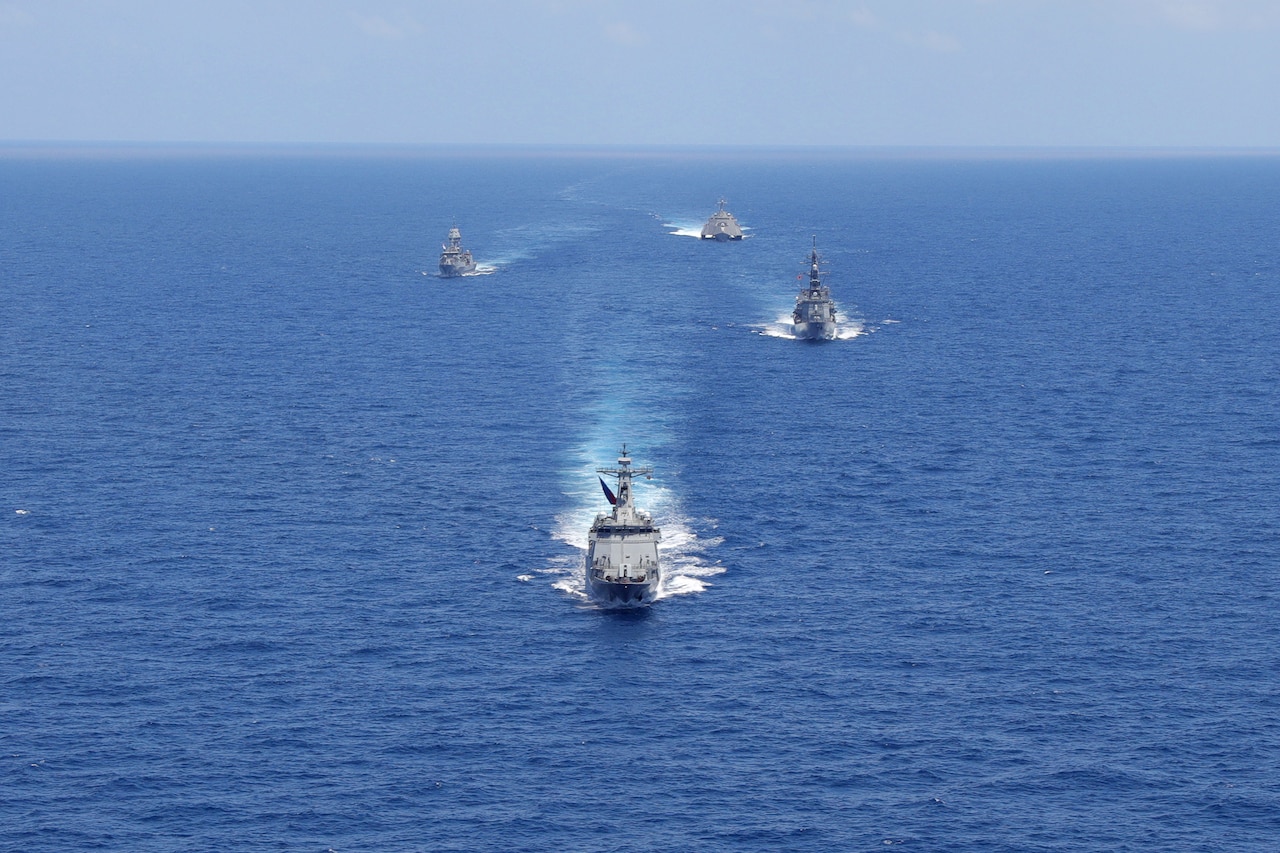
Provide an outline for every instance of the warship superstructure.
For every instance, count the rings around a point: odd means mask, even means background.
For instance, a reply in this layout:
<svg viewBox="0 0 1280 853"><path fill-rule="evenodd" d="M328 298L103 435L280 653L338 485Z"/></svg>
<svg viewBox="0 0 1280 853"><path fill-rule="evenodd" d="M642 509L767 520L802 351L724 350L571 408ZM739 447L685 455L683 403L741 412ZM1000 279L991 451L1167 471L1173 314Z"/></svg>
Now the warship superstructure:
<svg viewBox="0 0 1280 853"><path fill-rule="evenodd" d="M743 232L733 214L725 210L726 201L722 198L719 202L719 210L711 216L701 230L700 237L705 240L728 241L739 241L743 239Z"/></svg>
<svg viewBox="0 0 1280 853"><path fill-rule="evenodd" d="M439 263L439 269L442 277L453 277L475 271L476 267L472 254L469 250L462 248L460 232L455 225L448 233L448 244L444 246Z"/></svg>
<svg viewBox="0 0 1280 853"><path fill-rule="evenodd" d="M662 535L649 514L635 507L633 500L632 479L634 475L652 476L652 468L633 468L624 444L616 468L597 468L598 474L609 474L617 477L617 493L612 492L601 476L600 481L606 498L614 508L609 514L598 514L589 531L585 570L587 593L600 604L616 607L638 607L651 603L657 595L661 578L658 546Z"/></svg>
<svg viewBox="0 0 1280 853"><path fill-rule="evenodd" d="M836 309L827 286L822 282L815 236L810 262L809 282L797 295L795 308L793 314L793 328L795 337L803 339L818 340L829 340L835 338L837 331L837 322Z"/></svg>

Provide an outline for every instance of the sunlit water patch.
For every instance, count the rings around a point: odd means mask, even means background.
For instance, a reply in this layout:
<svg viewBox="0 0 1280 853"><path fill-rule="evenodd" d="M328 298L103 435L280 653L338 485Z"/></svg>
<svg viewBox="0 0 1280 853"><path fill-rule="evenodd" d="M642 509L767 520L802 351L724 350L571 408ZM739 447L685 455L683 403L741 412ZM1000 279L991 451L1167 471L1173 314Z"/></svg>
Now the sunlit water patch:
<svg viewBox="0 0 1280 853"><path fill-rule="evenodd" d="M1260 157L1001 159L731 158L709 169L687 159L333 158L145 157L0 157L0 181L21 204L0 204L1 313L13 345L0 348L0 453L6 461L0 534L7 781L0 807L6 850L260 849L265 843L320 849L567 850L1089 850L1100 844L1133 851L1277 849L1273 672L1280 666L1280 466L1274 465L1280 397L1280 268L1272 262L1280 205L1280 159ZM620 619L585 600L581 573L588 526L607 505L593 469L612 465L622 444L656 475L636 487L663 530L664 600ZM849 312L870 311L856 342L813 345L754 336L790 309L815 224ZM415 223L457 221L498 278L377 287L437 266ZM756 245L710 246L666 238L670 216L701 220L721 189L755 201ZM559 242L575 223L600 229ZM863 263L842 240L873 247Z"/></svg>

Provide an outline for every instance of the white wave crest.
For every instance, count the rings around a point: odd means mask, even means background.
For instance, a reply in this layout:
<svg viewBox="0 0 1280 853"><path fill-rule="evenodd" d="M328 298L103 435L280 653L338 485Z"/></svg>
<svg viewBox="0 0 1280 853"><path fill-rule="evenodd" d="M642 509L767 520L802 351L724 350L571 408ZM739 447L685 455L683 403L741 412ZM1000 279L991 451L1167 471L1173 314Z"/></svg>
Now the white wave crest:
<svg viewBox="0 0 1280 853"><path fill-rule="evenodd" d="M839 324L836 340L849 340L869 333L869 331L861 321L846 321Z"/></svg>
<svg viewBox="0 0 1280 853"><path fill-rule="evenodd" d="M668 233L674 236L691 237L700 238L702 228L704 223L700 221L686 220L681 219L668 222L663 222L663 227L669 229Z"/></svg>

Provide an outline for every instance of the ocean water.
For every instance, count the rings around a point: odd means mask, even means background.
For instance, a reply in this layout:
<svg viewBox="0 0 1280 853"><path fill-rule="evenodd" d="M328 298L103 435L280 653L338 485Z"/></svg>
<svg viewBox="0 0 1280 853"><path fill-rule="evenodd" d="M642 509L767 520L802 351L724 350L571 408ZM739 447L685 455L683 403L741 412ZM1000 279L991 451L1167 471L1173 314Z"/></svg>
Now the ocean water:
<svg viewBox="0 0 1280 853"><path fill-rule="evenodd" d="M1280 848L1280 160L1266 157L999 159L750 152L260 153L83 152L75 157L8 152L0 167L0 850L622 851L691 850L1263 851ZM663 527L669 576L659 602L639 612L602 611L581 594L586 526L604 504L593 469L612 464L622 443L656 475L636 492ZM840 341L792 341L784 326L815 235L845 324ZM740 244L704 243L689 236L723 196L750 235ZM434 275L440 244L457 223L481 273L449 281Z"/></svg>

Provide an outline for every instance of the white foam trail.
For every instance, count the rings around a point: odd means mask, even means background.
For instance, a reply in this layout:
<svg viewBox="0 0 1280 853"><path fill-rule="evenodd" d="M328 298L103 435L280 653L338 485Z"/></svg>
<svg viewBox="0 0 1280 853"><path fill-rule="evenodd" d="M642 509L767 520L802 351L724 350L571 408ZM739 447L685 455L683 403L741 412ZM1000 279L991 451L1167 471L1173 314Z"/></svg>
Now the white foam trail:
<svg viewBox="0 0 1280 853"><path fill-rule="evenodd" d="M662 582L656 600L682 595L702 592L711 584L709 579L724 572L726 567L708 561L707 551L723 543L723 537L715 536L704 539L698 536L691 526L689 520L681 517L655 517L663 531L662 555L665 565Z"/></svg>
<svg viewBox="0 0 1280 853"><path fill-rule="evenodd" d="M493 241L499 249L499 254L491 258L491 263L499 267L506 267L534 258L562 242L576 240L598 232L601 226L594 224L567 222L548 222L536 224L526 224L500 230L494 234Z"/></svg>
<svg viewBox="0 0 1280 853"><path fill-rule="evenodd" d="M685 219L674 219L669 222L663 222L663 228L675 230L668 230L671 235L676 236L693 237L700 238L702 229L704 222Z"/></svg>
<svg viewBox="0 0 1280 853"><path fill-rule="evenodd" d="M591 600L585 590L585 574L580 568L577 572L552 583L552 588L580 601L584 604L590 604Z"/></svg>
<svg viewBox="0 0 1280 853"><path fill-rule="evenodd" d="M765 336L792 340L796 340L793 330L792 317L790 313L781 315L772 322L753 326L757 333Z"/></svg>
<svg viewBox="0 0 1280 853"><path fill-rule="evenodd" d="M849 320L840 322L837 331L836 340L849 340L870 332L861 320Z"/></svg>

